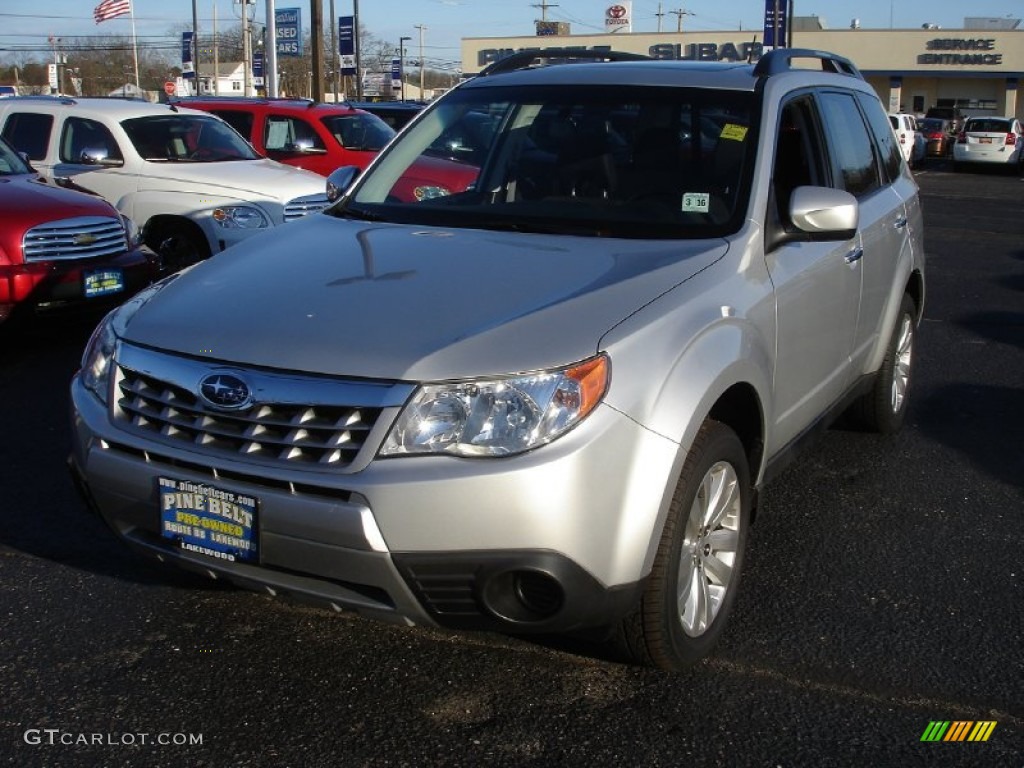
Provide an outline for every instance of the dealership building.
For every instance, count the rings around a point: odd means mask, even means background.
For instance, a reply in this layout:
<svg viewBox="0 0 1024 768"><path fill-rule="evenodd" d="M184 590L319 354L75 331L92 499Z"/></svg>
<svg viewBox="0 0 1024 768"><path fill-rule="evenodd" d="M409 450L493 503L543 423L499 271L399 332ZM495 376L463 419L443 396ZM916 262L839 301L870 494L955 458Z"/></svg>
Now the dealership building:
<svg viewBox="0 0 1024 768"><path fill-rule="evenodd" d="M1024 105L1018 97L1018 83L1024 73L1024 32L1018 19L996 18L966 18L962 29L942 29L929 24L910 29L863 29L855 19L847 29L829 29L823 17L794 17L790 30L790 47L818 49L833 52L853 61L890 110L923 114L931 106L958 106L967 114L1024 116ZM475 74L492 62L518 50L566 47L633 52L661 59L700 61L735 61L756 60L763 51L761 31L628 33L570 35L568 24L561 24L545 27L543 35L502 38L467 38L462 41L462 69L466 76Z"/></svg>

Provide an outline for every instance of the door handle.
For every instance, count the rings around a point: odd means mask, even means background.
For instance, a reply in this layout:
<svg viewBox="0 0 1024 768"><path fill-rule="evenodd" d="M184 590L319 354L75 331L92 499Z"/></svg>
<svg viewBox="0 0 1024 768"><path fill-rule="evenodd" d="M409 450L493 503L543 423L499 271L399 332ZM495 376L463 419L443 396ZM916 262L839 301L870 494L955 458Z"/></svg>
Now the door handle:
<svg viewBox="0 0 1024 768"><path fill-rule="evenodd" d="M894 222L894 229L901 229L907 226L908 220L906 216L899 216Z"/></svg>
<svg viewBox="0 0 1024 768"><path fill-rule="evenodd" d="M851 251L844 257L847 264L853 264L861 259L864 253L863 248L857 248Z"/></svg>

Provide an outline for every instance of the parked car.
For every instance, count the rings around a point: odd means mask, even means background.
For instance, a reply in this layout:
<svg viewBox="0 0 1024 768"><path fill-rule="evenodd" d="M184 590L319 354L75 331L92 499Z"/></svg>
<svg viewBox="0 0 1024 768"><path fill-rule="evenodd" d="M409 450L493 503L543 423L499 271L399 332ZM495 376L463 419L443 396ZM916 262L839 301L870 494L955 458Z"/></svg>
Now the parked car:
<svg viewBox="0 0 1024 768"><path fill-rule="evenodd" d="M18 90L17 86L11 85L0 85L0 98L10 97L18 95Z"/></svg>
<svg viewBox="0 0 1024 768"><path fill-rule="evenodd" d="M954 171L960 171L968 164L997 164L1019 173L1024 165L1024 133L1021 122L1013 116L1006 117L974 117L968 118L953 147Z"/></svg>
<svg viewBox="0 0 1024 768"><path fill-rule="evenodd" d="M323 209L327 204L322 177L262 158L227 124L206 112L133 100L93 98L42 97L14 97L0 101L0 134L19 150L25 152L41 175L52 183L84 189L100 195L141 226L145 243L160 254L168 268L175 269L205 258L266 229Z"/></svg>
<svg viewBox="0 0 1024 768"><path fill-rule="evenodd" d="M897 138L902 155L910 167L915 167L925 158L927 151L927 143L924 137L917 129L917 121L913 115L906 113L889 113L889 119Z"/></svg>
<svg viewBox="0 0 1024 768"><path fill-rule="evenodd" d="M341 166L363 170L395 134L394 130L372 114L343 104L324 104L306 100L227 97L180 98L174 102L213 113L230 124L260 152L280 162L327 176ZM438 196L463 190L476 179L477 169L431 157L422 159L413 170L393 191L399 199L411 201L427 195Z"/></svg>
<svg viewBox="0 0 1024 768"><path fill-rule="evenodd" d="M925 118L932 118L951 121L953 128L953 132L959 131L967 117L958 106L933 106L926 111Z"/></svg>
<svg viewBox="0 0 1024 768"><path fill-rule="evenodd" d="M121 302L150 283L158 276L159 262L155 254L140 244L136 227L108 203L95 196L46 184L6 141L0 139L0 309L0 322L6 321L16 312L27 316L75 309L98 308Z"/></svg>
<svg viewBox="0 0 1024 768"><path fill-rule="evenodd" d="M260 153L280 162L326 176L341 166L365 168L394 135L394 130L376 116L343 103L337 104L320 103L305 99L288 99L225 97L209 97L176 98L172 103L212 113L229 123Z"/></svg>
<svg viewBox="0 0 1024 768"><path fill-rule="evenodd" d="M919 129L926 142L926 153L928 157L945 157L950 156L956 137L953 123L949 120L937 118L926 118L919 123Z"/></svg>
<svg viewBox="0 0 1024 768"><path fill-rule="evenodd" d="M402 128L424 109L426 103L410 101L384 101L380 102L347 102L353 107L372 113L380 118L396 131Z"/></svg>
<svg viewBox="0 0 1024 768"><path fill-rule="evenodd" d="M585 633L610 641L636 662L677 670L710 653L734 610L745 547L759 491L811 437L844 410L865 428L888 434L900 429L907 412L926 286L920 196L876 93L849 61L820 51L780 48L751 65L642 60L636 55L570 50L515 53L442 96L401 133L351 186L352 169L331 175L339 200L323 214L270 233L159 283L97 327L73 383L73 467L85 499L124 541L153 557L213 576L398 623L522 633ZM440 138L481 113L494 118L474 185L459 193L404 202L391 194L395 185ZM711 155L679 131L703 114L723 118ZM882 441L864 451L892 451Z"/></svg>

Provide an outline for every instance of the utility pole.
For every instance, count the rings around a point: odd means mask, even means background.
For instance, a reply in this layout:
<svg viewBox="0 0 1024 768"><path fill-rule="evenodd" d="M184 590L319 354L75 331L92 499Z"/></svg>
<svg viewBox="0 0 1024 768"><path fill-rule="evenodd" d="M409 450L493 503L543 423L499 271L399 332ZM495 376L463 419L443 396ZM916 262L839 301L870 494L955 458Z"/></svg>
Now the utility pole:
<svg viewBox="0 0 1024 768"><path fill-rule="evenodd" d="M677 32L683 32L683 21L682 23L683 16L694 15L693 13L684 9L677 9L668 12L677 16Z"/></svg>
<svg viewBox="0 0 1024 768"><path fill-rule="evenodd" d="M243 96L249 96L251 83L250 74L251 43L250 39L249 18L246 4L249 0L244 0L242 7L242 18L241 22L242 26L243 62Z"/></svg>
<svg viewBox="0 0 1024 768"><path fill-rule="evenodd" d="M545 2L547 0L541 0L541 2L532 4L532 7L539 8L541 9L541 21L547 22L547 9L553 7L558 7L558 4Z"/></svg>
<svg viewBox="0 0 1024 768"><path fill-rule="evenodd" d="M318 102L323 101L324 93L323 68L323 17L321 0L310 0L311 12L311 36L312 58L312 70L310 87L312 99Z"/></svg>
<svg viewBox="0 0 1024 768"><path fill-rule="evenodd" d="M419 74L419 100L423 102L424 98L424 32L427 28L424 24L414 25L419 31L419 65L420 69Z"/></svg>
<svg viewBox="0 0 1024 768"><path fill-rule="evenodd" d="M266 92L269 97L278 97L277 60L276 31L276 15L275 0L267 0L266 7L266 40L264 74L266 86Z"/></svg>
<svg viewBox="0 0 1024 768"><path fill-rule="evenodd" d="M400 76L401 98L403 102L406 100L405 80L405 65L404 46L405 42L411 40L411 37L405 36L400 36L400 47L399 51L400 55Z"/></svg>
<svg viewBox="0 0 1024 768"><path fill-rule="evenodd" d="M199 40L198 13L197 12L197 0L192 0L192 29L193 33L192 40L192 57L194 80L196 91L196 96L200 95Z"/></svg>
<svg viewBox="0 0 1024 768"><path fill-rule="evenodd" d="M337 38L338 32L338 21L335 12L335 4L334 0L330 0L331 48L331 84L334 102L338 101L338 42Z"/></svg>
<svg viewBox="0 0 1024 768"><path fill-rule="evenodd" d="M660 33L662 32L662 20L665 15L663 11L663 7L660 1L658 5L658 10L656 14L657 20L657 32Z"/></svg>
<svg viewBox="0 0 1024 768"><path fill-rule="evenodd" d="M353 0L353 29L355 56L356 82L355 89L357 101L362 99L362 76L360 59L361 55L361 46L359 16L359 5L358 0Z"/></svg>

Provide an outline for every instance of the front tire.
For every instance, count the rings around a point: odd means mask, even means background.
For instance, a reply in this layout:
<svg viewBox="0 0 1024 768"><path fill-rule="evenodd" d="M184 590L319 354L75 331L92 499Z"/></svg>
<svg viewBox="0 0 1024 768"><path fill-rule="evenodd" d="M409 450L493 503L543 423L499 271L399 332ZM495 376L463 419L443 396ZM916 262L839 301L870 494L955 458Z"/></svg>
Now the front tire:
<svg viewBox="0 0 1024 768"><path fill-rule="evenodd" d="M747 457L742 443L729 426L710 420L702 425L683 467L660 540L652 571L638 606L620 622L614 641L632 662L675 672L690 666L709 654L722 634L736 598L750 518L753 494Z"/></svg>
<svg viewBox="0 0 1024 768"><path fill-rule="evenodd" d="M882 365L877 373L871 390L857 401L851 409L855 419L865 429L883 434L891 434L899 431L905 419L912 380L914 342L916 337L916 307L912 298L905 294L902 300L896 323Z"/></svg>

